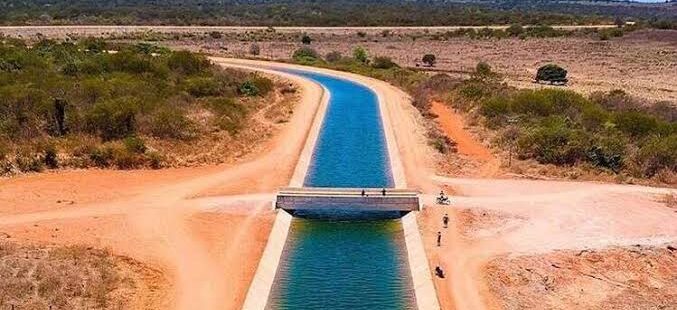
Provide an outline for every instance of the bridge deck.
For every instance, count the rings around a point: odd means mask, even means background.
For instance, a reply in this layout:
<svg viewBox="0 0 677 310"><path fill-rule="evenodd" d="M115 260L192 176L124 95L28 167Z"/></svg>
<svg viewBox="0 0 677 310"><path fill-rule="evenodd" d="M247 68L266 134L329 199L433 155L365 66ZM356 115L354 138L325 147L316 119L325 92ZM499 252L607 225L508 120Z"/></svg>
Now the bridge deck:
<svg viewBox="0 0 677 310"><path fill-rule="evenodd" d="M282 188L277 195L275 203L276 208L280 208L288 210L309 210L332 209L349 209L371 211L411 211L420 210L419 192L408 189L386 189L386 193L384 196L381 188ZM366 195L361 195L364 189Z"/></svg>

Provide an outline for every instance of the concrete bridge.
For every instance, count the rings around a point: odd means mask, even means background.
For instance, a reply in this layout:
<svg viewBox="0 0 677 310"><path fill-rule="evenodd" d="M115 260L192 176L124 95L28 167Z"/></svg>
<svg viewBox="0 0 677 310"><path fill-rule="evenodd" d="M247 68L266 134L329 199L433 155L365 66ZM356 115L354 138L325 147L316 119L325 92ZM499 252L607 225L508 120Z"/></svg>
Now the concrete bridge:
<svg viewBox="0 0 677 310"><path fill-rule="evenodd" d="M306 187L302 188L283 188L278 192L274 207L292 211L299 210L320 210L324 209L328 210L339 209L374 211L419 211L421 208L419 197L419 192L411 189L399 189L387 188L384 196L381 188L313 188Z"/></svg>

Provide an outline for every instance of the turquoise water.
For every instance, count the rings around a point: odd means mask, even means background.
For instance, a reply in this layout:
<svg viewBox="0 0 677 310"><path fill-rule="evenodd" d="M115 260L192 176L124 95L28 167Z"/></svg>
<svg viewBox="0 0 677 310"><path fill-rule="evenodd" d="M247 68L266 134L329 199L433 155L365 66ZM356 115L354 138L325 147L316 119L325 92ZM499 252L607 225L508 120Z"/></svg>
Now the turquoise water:
<svg viewBox="0 0 677 310"><path fill-rule="evenodd" d="M278 309L415 309L415 299L409 272L399 212L360 212L340 210L332 212L316 212L296 213L292 225L267 308ZM394 186L376 95L367 87L345 80L302 71L290 71L318 82L327 88L331 95L325 118L320 131L304 186L315 187L368 187L377 188Z"/></svg>
<svg viewBox="0 0 677 310"><path fill-rule="evenodd" d="M369 187L373 188L392 187L393 183L386 143L382 127L377 96L368 88L346 80L296 70L294 73L307 77L321 84L330 91L330 100L314 151L312 159L303 186L322 187Z"/></svg>

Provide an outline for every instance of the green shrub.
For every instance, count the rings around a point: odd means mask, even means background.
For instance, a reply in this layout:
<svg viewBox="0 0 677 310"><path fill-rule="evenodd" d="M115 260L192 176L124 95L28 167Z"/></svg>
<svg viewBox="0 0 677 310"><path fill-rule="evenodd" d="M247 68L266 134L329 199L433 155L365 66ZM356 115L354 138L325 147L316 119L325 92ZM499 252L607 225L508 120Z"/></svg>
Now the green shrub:
<svg viewBox="0 0 677 310"><path fill-rule="evenodd" d="M558 37L567 33L561 30L554 29L553 27L545 25L535 26L527 27L523 30L525 30L523 34L529 37L545 38L548 37Z"/></svg>
<svg viewBox="0 0 677 310"><path fill-rule="evenodd" d="M510 104L508 100L504 97L494 97L483 102L480 108L480 113L486 117L491 118L502 116L506 116L510 111Z"/></svg>
<svg viewBox="0 0 677 310"><path fill-rule="evenodd" d="M587 130L593 131L597 131L601 129L609 123L610 117L609 113L599 106L590 104L584 107L581 112L581 123L583 127Z"/></svg>
<svg viewBox="0 0 677 310"><path fill-rule="evenodd" d="M246 96L257 96L261 93L260 92L259 88L251 81L245 81L239 88L239 93Z"/></svg>
<svg viewBox="0 0 677 310"><path fill-rule="evenodd" d="M615 131L608 131L594 137L591 147L586 151L587 160L596 166L608 168L617 173L619 172L623 165L626 155L626 151L629 141L619 133Z"/></svg>
<svg viewBox="0 0 677 310"><path fill-rule="evenodd" d="M439 134L435 134L430 137L430 143L434 149L438 151L439 153L446 154L450 152L453 144L453 141L445 135Z"/></svg>
<svg viewBox="0 0 677 310"><path fill-rule="evenodd" d="M137 154L144 154L147 148L144 141L140 138L136 136L129 136L129 137L124 138L123 143L127 151Z"/></svg>
<svg viewBox="0 0 677 310"><path fill-rule="evenodd" d="M319 59L318 54L315 50L309 47L302 47L294 51L294 52L292 56L293 60L300 63L312 63L318 60Z"/></svg>
<svg viewBox="0 0 677 310"><path fill-rule="evenodd" d="M561 67L554 64L548 64L539 68L535 78L537 82L544 81L551 83L562 83L564 84L568 82L567 75L567 71Z"/></svg>
<svg viewBox="0 0 677 310"><path fill-rule="evenodd" d="M274 89L274 85L273 81L265 77L263 77L259 75L255 75L248 80L254 86L258 89L258 95L262 96L266 96L269 93Z"/></svg>
<svg viewBox="0 0 677 310"><path fill-rule="evenodd" d="M598 30L598 33L600 40L608 40L611 38L618 37L622 37L624 34L624 30L621 28L611 28L607 29L602 29Z"/></svg>
<svg viewBox="0 0 677 310"><path fill-rule="evenodd" d="M221 94L220 84L214 78L208 77L194 77L186 80L186 89L188 93L196 97L217 96Z"/></svg>
<svg viewBox="0 0 677 310"><path fill-rule="evenodd" d="M39 156L27 150L22 150L16 155L15 159L15 163L18 169L23 172L40 172L44 170L44 166L43 159Z"/></svg>
<svg viewBox="0 0 677 310"><path fill-rule="evenodd" d="M628 112L620 112L615 115L614 121L618 129L634 137L642 137L657 131L659 124L658 120L656 118L641 112L630 111Z"/></svg>
<svg viewBox="0 0 677 310"><path fill-rule="evenodd" d="M484 62L479 62L476 66L475 71L471 75L472 79L475 80L484 82L491 83L497 82L499 75L493 71L492 67L488 64Z"/></svg>
<svg viewBox="0 0 677 310"><path fill-rule="evenodd" d="M136 116L138 109L138 104L134 98L125 97L117 100L111 100L98 102L87 115L88 126L90 130L98 134L102 139L107 140L122 138L135 133L136 125Z"/></svg>
<svg viewBox="0 0 677 310"><path fill-rule="evenodd" d="M125 147L112 147L112 161L115 166L119 169L132 169L140 167L143 163L143 160L141 156L131 151Z"/></svg>
<svg viewBox="0 0 677 310"><path fill-rule="evenodd" d="M515 113L539 116L547 116L553 113L553 109L552 104L545 94L544 92L529 90L524 90L517 93L512 100L512 108Z"/></svg>
<svg viewBox="0 0 677 310"><path fill-rule="evenodd" d="M362 47L358 46L353 51L353 58L358 61L362 63L368 63L368 54L366 50Z"/></svg>
<svg viewBox="0 0 677 310"><path fill-rule="evenodd" d="M191 121L179 110L175 108L164 108L157 112L153 117L151 121L151 133L156 137L161 138L184 139L192 138L194 134L192 131L193 125Z"/></svg>
<svg viewBox="0 0 677 310"><path fill-rule="evenodd" d="M149 166L153 169L159 169L163 167L164 165L165 159L163 155L157 152L153 151L147 153L148 162Z"/></svg>
<svg viewBox="0 0 677 310"><path fill-rule="evenodd" d="M433 68L436 62L436 56L433 54L425 54L422 58L422 62L426 65Z"/></svg>
<svg viewBox="0 0 677 310"><path fill-rule="evenodd" d="M375 68L380 69L388 69L396 67L400 67L389 57L382 56L378 56L373 59L371 66Z"/></svg>
<svg viewBox="0 0 677 310"><path fill-rule="evenodd" d="M118 53L107 56L111 59L108 60L110 70L118 71L138 74L151 71L152 70L152 66L151 62L147 59L141 57L137 54L129 50L125 50Z"/></svg>
<svg viewBox="0 0 677 310"><path fill-rule="evenodd" d="M170 69L174 70L186 75L192 75L206 71L210 66L209 60L203 56L199 55L186 51L178 51L170 54L167 62Z"/></svg>
<svg viewBox="0 0 677 310"><path fill-rule="evenodd" d="M505 30L508 35L510 36L517 37L524 33L524 29L522 25L516 24L512 24Z"/></svg>
<svg viewBox="0 0 677 310"><path fill-rule="evenodd" d="M636 155L635 161L638 161L641 167L643 175L647 177L652 177L662 170L665 169L672 171L677 171L677 134L672 134L672 135L665 137L654 136L642 146Z"/></svg>
<svg viewBox="0 0 677 310"><path fill-rule="evenodd" d="M518 145L521 156L536 158L540 163L544 163L562 165L571 165L579 161L585 157L585 152L589 147L588 137L581 131L571 128L571 124L564 119L559 117L555 117L546 119L536 126L530 129L528 133L522 136L518 141Z"/></svg>
<svg viewBox="0 0 677 310"><path fill-rule="evenodd" d="M108 49L108 44L105 39L101 38L93 37L88 37L84 39L83 39L78 42L80 46L81 46L87 51L91 53L100 53Z"/></svg>
<svg viewBox="0 0 677 310"><path fill-rule="evenodd" d="M113 148L109 145L102 145L91 150L92 151L89 155L90 160L94 163L95 166L102 168L110 166L113 158Z"/></svg>
<svg viewBox="0 0 677 310"><path fill-rule="evenodd" d="M43 155L43 159L46 166L51 169L55 169L59 167L59 165L57 151L56 147L51 143L47 143L44 147Z"/></svg>

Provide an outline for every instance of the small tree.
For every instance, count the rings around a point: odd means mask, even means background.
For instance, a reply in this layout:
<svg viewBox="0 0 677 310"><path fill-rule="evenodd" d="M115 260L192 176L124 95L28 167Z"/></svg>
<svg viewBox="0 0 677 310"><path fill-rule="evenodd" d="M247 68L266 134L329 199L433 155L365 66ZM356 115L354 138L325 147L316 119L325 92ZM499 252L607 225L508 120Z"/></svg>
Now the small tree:
<svg viewBox="0 0 677 310"><path fill-rule="evenodd" d="M249 53L256 56L260 54L260 48L258 44L254 43L252 43L249 48Z"/></svg>
<svg viewBox="0 0 677 310"><path fill-rule="evenodd" d="M294 52L292 57L295 61L300 62L312 62L316 60L317 60L318 56L317 52L313 49L309 47L301 47Z"/></svg>
<svg viewBox="0 0 677 310"><path fill-rule="evenodd" d="M479 62L476 66L475 70L476 71L472 73L472 78L476 80L487 82L492 82L496 81L499 77L498 73L493 72L491 66L485 62Z"/></svg>
<svg viewBox="0 0 677 310"><path fill-rule="evenodd" d="M353 55L354 59L358 61L363 63L367 63L368 61L368 54L366 50L362 47L358 46L353 51Z"/></svg>
<svg viewBox="0 0 677 310"><path fill-rule="evenodd" d="M567 70L564 69L554 64L548 64L539 68L537 72L536 78L536 82L545 81L549 83L560 84L565 84L568 82L567 75Z"/></svg>
<svg viewBox="0 0 677 310"><path fill-rule="evenodd" d="M422 62L428 66L433 68L436 62L436 56L433 54L427 54L422 57Z"/></svg>
<svg viewBox="0 0 677 310"><path fill-rule="evenodd" d="M312 40L312 38L306 34L304 34L301 39L301 42L306 45L307 45L311 44Z"/></svg>

